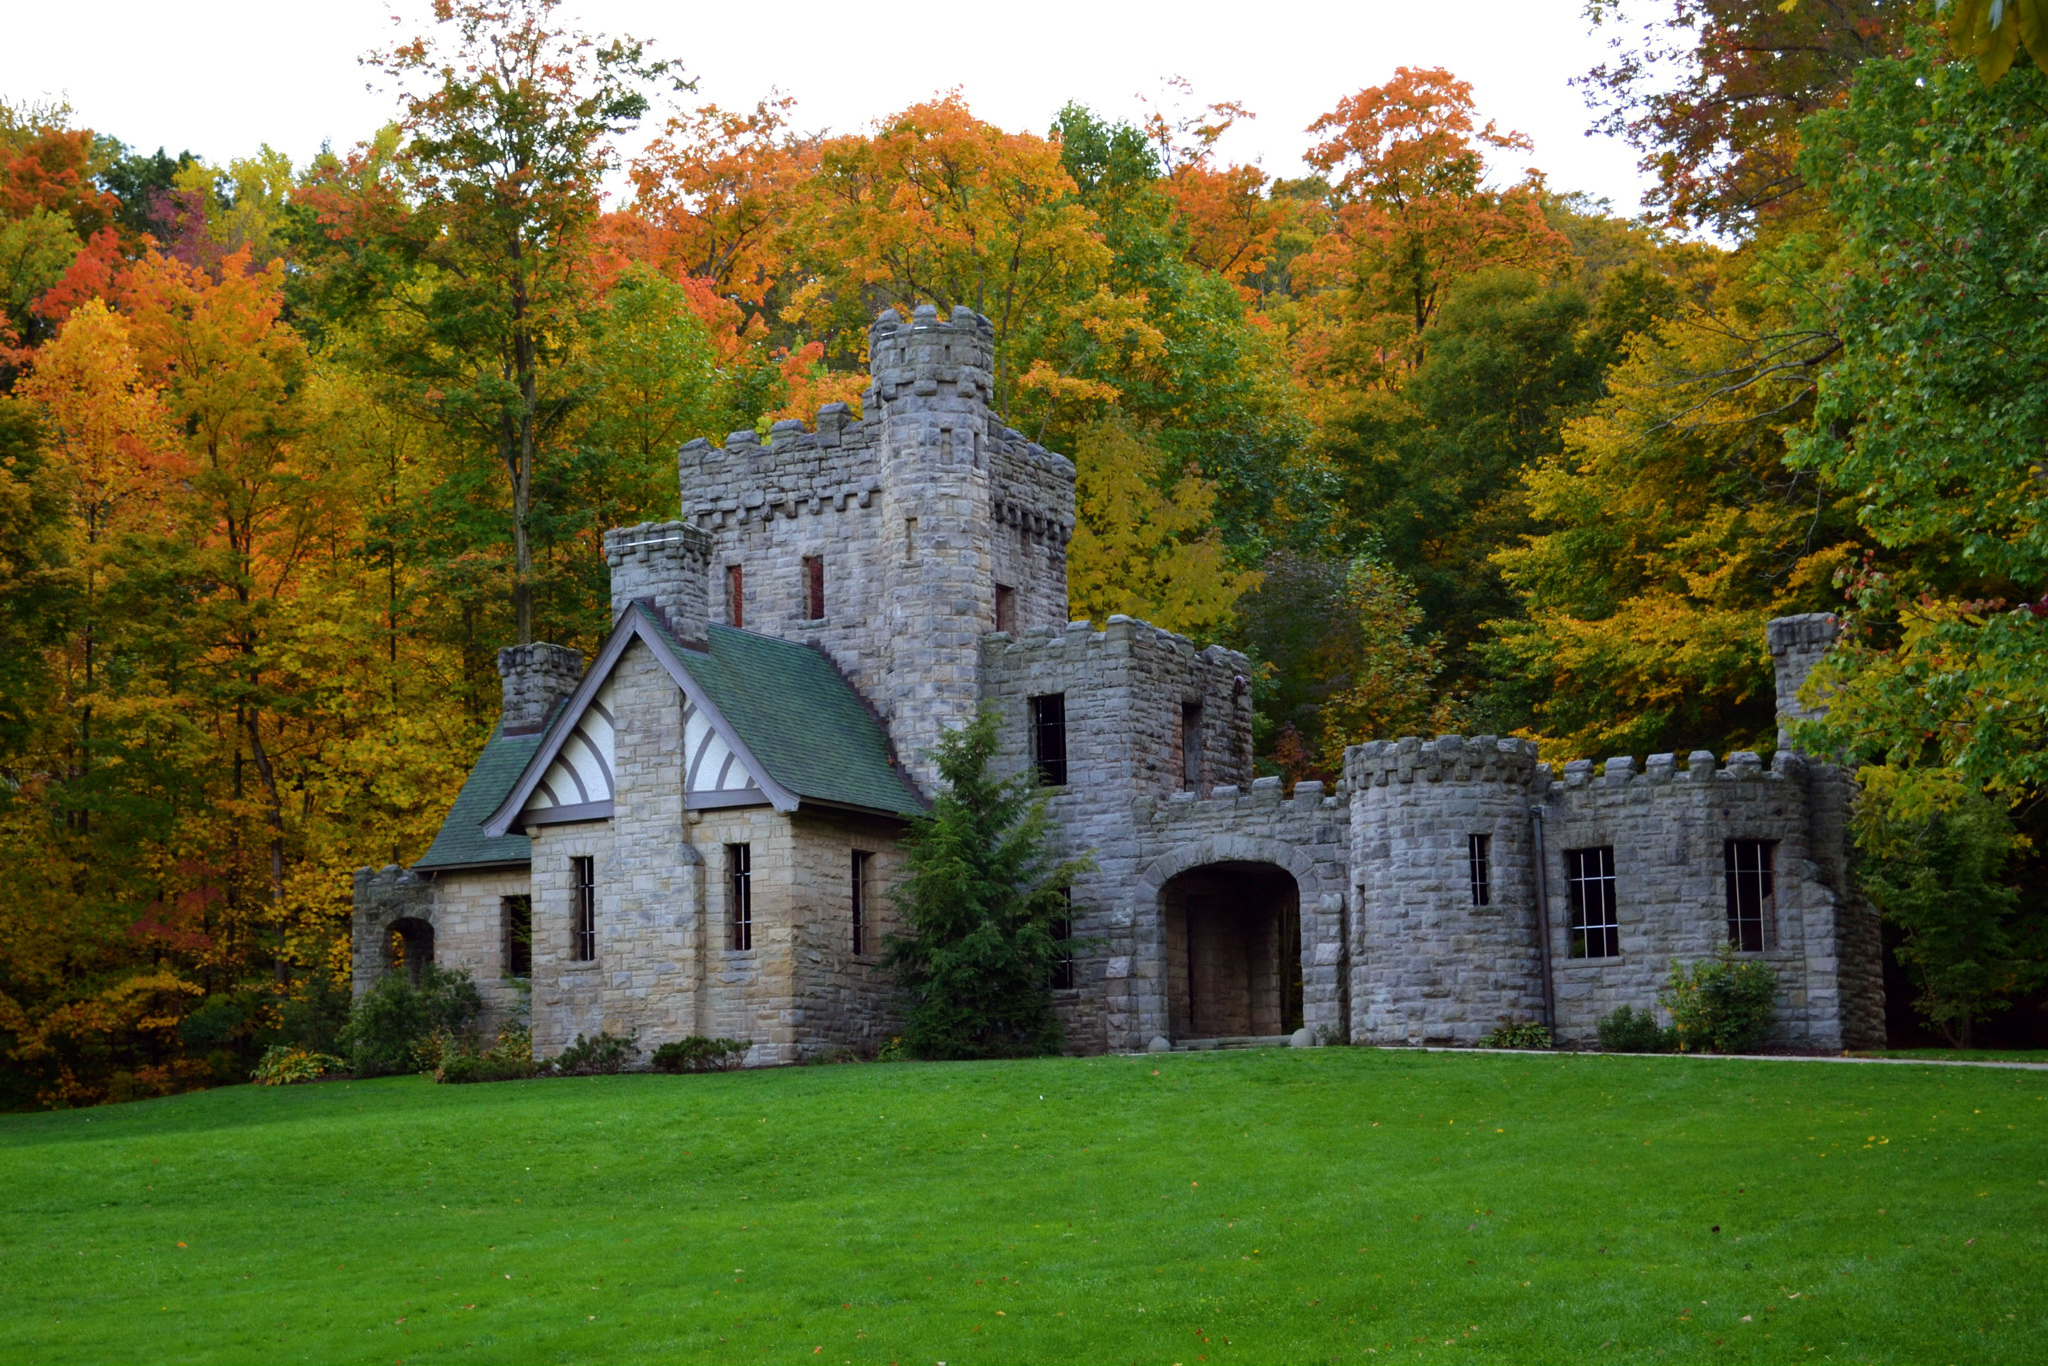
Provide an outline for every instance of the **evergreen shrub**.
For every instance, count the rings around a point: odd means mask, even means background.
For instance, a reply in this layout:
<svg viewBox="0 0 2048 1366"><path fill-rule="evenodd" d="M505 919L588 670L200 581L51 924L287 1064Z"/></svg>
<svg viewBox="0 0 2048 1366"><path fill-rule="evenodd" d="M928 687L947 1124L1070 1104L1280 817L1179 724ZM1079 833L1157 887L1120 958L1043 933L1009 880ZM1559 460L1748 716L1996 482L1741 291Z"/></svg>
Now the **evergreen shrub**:
<svg viewBox="0 0 2048 1366"><path fill-rule="evenodd" d="M1605 1051L1627 1053L1660 1053L1674 1051L1679 1045L1676 1031L1659 1025L1653 1012L1647 1010L1639 1012L1629 1005L1623 1005L1595 1022L1600 1046Z"/></svg>
<svg viewBox="0 0 2048 1366"><path fill-rule="evenodd" d="M472 1038L484 1002L466 969L444 969L430 964L423 968L416 986L405 973L388 973L357 1001L336 1041L356 1077L365 1078L431 1069L448 1050L437 1041L442 1035L458 1040Z"/></svg>
<svg viewBox="0 0 2048 1366"><path fill-rule="evenodd" d="M997 746L996 717L984 712L974 723L943 736L935 751L941 786L929 812L914 819L905 846L908 875L893 899L910 934L888 936L884 962L908 1000L905 1041L911 1054L927 1060L1036 1056L1057 1052L1063 1037L1053 1009L1051 984L1056 963L1074 945L1058 940L1058 928L1072 913L1065 889L1092 865L1085 859L1059 861L1048 851L1046 799L1028 773L1001 780L989 771Z"/></svg>
<svg viewBox="0 0 2048 1366"><path fill-rule="evenodd" d="M1481 1038L1477 1046L1484 1048L1507 1049L1550 1049L1556 1045L1550 1029L1537 1022L1518 1022L1501 1025Z"/></svg>
<svg viewBox="0 0 2048 1366"><path fill-rule="evenodd" d="M652 1064L657 1071L670 1073L723 1071L739 1068L751 1046L751 1040L693 1036L659 1045L652 1054Z"/></svg>
<svg viewBox="0 0 2048 1366"><path fill-rule="evenodd" d="M615 1074L624 1070L641 1052L635 1036L617 1036L607 1032L588 1038L581 1034L549 1064L550 1070L561 1075L580 1075Z"/></svg>
<svg viewBox="0 0 2048 1366"><path fill-rule="evenodd" d="M1671 1016L1678 1049L1682 1052L1734 1053L1752 1051L1765 1041L1775 1024L1775 975L1768 964L1758 959L1737 959L1731 946L1723 945L1716 957L1685 968L1674 958L1671 962L1671 974L1658 999Z"/></svg>

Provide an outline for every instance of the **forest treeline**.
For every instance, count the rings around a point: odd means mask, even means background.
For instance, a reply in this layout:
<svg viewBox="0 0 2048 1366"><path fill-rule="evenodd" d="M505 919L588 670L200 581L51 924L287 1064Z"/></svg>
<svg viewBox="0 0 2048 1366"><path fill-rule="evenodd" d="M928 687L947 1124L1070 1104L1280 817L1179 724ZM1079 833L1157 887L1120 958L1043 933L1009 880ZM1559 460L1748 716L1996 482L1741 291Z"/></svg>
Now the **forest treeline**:
<svg viewBox="0 0 2048 1366"><path fill-rule="evenodd" d="M2048 689L2048 308L2048 81L2017 39L2020 11L1963 0L1947 18L1892 0L1676 0L1648 18L1593 0L1587 18L1617 38L1614 60L1579 80L1602 126L1631 140L1656 178L1653 214L1630 221L1528 167L1529 141L1478 116L1471 88L1449 71L1418 68L1341 97L1303 133L1304 179L1227 162L1220 139L1251 111L1176 86L1137 123L1068 104L1045 130L1000 129L945 93L849 133L807 132L786 95L737 110L699 104L684 74L635 41L585 35L548 0L440 0L417 36L364 59L392 95L392 121L346 151L211 161L57 104L0 104L0 1106L70 1106L240 1080L265 1042L327 1030L346 997L350 870L418 857L496 717L498 647L535 638L591 649L608 626L604 528L677 515L676 446L861 398L866 326L881 309L969 306L993 320L1003 420L1078 461L1073 614L1129 613L1254 655L1262 772L1327 777L1356 740L1426 730L1520 732L1554 758L1775 745L1766 619L1812 609L1846 614L1829 719L1802 742L1864 766L1864 873L1925 1021L1959 1039L2037 989L2048 953L2038 836Z"/></svg>

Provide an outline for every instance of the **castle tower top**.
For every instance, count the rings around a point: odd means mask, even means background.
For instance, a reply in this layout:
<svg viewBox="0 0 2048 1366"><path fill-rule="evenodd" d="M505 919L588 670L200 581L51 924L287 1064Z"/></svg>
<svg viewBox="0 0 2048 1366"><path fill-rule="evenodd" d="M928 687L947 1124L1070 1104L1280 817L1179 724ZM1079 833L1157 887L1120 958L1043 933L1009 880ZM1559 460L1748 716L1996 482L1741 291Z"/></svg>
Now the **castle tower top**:
<svg viewBox="0 0 2048 1366"><path fill-rule="evenodd" d="M878 411L878 400L897 410L952 409L970 405L985 406L993 402L994 330L990 320L966 308L955 308L948 319L941 321L934 305L920 305L907 323L892 312L884 312L870 328L870 384L864 403L864 411Z"/></svg>

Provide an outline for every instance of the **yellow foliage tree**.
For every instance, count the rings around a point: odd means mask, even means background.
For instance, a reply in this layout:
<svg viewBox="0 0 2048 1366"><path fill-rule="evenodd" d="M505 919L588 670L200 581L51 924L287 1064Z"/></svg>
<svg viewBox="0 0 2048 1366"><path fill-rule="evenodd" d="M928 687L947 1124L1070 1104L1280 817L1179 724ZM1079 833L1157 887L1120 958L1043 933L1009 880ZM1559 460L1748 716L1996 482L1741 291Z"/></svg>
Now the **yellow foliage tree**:
<svg viewBox="0 0 2048 1366"><path fill-rule="evenodd" d="M1198 639L1212 639L1230 625L1238 598L1259 584L1261 574L1232 568L1212 517L1216 489L1191 468L1174 473L1167 455L1114 416L1088 427L1077 447L1077 527L1068 553L1071 609L1091 619L1126 614Z"/></svg>

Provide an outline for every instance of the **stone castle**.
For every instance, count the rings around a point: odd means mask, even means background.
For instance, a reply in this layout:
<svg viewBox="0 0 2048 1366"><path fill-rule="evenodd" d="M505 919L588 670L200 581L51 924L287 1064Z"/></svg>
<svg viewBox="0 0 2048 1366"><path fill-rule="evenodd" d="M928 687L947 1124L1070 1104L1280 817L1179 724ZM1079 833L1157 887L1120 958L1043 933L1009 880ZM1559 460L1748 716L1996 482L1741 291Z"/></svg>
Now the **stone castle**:
<svg viewBox="0 0 2048 1366"><path fill-rule="evenodd" d="M1780 988L1777 1046L1817 1051L1883 1042L1878 923L1848 878L1847 775L1781 746L1768 768L1752 753L1543 765L1523 739L1446 736L1353 746L1337 785L1254 777L1247 658L1129 619L1069 621L1065 549L1074 527L1074 466L995 420L991 325L964 309L943 320L930 308L875 323L863 415L829 404L810 429L795 420L680 449L682 520L609 532L614 627L594 659L545 643L501 651L504 713L428 853L415 865L355 876L355 989L402 963L469 967L497 1012L527 999L538 1057L604 1029L652 1045L693 1034L751 1038L753 1066L876 1047L897 1027L896 998L880 962L907 819L925 807L939 736L992 708L1010 772L1036 767L1066 850L1092 853L1096 869L1071 887L1073 953L1052 985L1071 1049L1091 1053L1264 1041L1470 1045L1503 1022L1546 1021L1564 1043L1590 1042L1597 1018L1623 1003L1649 1009L1672 958L1704 959L1725 942L1772 965ZM1797 716L1799 684L1834 637L1833 618L1811 615L1770 623L1781 714Z"/></svg>

